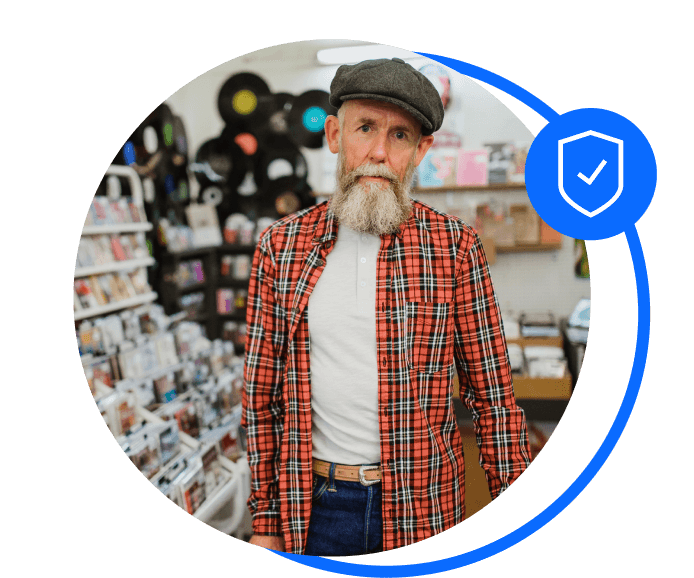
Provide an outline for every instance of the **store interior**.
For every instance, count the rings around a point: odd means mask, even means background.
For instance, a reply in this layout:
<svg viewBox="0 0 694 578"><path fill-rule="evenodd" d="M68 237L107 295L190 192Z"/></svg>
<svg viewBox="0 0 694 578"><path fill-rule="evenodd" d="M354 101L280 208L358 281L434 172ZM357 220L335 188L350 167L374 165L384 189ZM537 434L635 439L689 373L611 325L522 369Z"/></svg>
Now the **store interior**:
<svg viewBox="0 0 694 578"><path fill-rule="evenodd" d="M432 147L416 171L412 197L469 223L481 236L502 315L518 404L525 410L533 460L549 440L576 387L587 339L590 313L589 269L584 243L555 232L541 220L530 204L524 182L524 162L534 135L483 84L418 55L395 48L350 41L304 41L263 49L220 65L189 82L143 119L118 151L97 189L82 230L74 277L75 331L85 375L103 420L135 467L180 508L220 531L240 539L249 539L250 523L246 502L250 489L244 433L240 425L246 327L245 310L253 252L262 230L279 218L329 199L335 185L336 156L327 149L322 127L326 116L335 113L327 100L330 83L339 65L373 58L400 57L433 80L445 106L445 119ZM457 398L454 403L466 459L466 510L469 518L490 502L489 493L480 467L471 416Z"/></svg>

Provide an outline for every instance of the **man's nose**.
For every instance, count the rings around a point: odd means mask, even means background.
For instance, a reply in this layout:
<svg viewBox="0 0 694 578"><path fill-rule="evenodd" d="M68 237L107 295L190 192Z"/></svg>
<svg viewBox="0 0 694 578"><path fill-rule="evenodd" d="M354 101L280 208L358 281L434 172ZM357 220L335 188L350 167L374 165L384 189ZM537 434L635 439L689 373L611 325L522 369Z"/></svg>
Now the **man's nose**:
<svg viewBox="0 0 694 578"><path fill-rule="evenodd" d="M369 157L372 163L382 163L386 161L387 157L387 135L384 131L375 137L372 144Z"/></svg>

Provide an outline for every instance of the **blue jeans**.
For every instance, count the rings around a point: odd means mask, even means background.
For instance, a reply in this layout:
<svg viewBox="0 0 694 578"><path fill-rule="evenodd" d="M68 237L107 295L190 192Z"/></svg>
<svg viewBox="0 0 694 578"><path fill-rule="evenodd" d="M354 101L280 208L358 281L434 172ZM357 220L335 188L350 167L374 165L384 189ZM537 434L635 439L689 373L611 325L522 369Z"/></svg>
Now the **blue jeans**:
<svg viewBox="0 0 694 578"><path fill-rule="evenodd" d="M347 556L380 552L382 547L381 482L366 487L359 482L350 482L335 480L333 476L334 465L328 478L314 474L312 506L308 535L305 551L305 555L323 556Z"/></svg>

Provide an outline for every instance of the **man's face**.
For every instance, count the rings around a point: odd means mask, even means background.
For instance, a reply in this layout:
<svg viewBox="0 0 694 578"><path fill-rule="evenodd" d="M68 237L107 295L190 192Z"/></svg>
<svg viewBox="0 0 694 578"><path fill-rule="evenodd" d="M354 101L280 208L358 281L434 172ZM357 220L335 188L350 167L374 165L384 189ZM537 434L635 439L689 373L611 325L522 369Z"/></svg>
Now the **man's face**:
<svg viewBox="0 0 694 578"><path fill-rule="evenodd" d="M433 136L421 136L419 122L397 105L372 100L356 100L345 103L341 112L344 116L342 126L335 117L329 117L326 123L326 135L331 152L339 152L338 189L330 204L339 221L356 230L380 235L393 232L410 214L409 188L414 169L421 161L433 141Z"/></svg>

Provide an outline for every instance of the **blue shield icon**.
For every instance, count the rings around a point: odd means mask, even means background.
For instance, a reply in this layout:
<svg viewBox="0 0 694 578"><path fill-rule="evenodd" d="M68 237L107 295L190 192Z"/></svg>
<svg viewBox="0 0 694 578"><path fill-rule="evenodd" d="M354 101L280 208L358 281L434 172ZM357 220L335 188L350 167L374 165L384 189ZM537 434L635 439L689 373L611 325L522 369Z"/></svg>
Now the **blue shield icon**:
<svg viewBox="0 0 694 578"><path fill-rule="evenodd" d="M614 203L623 191L623 140L590 130L558 141L558 183L560 192L565 201L578 211L589 217L598 215Z"/></svg>

